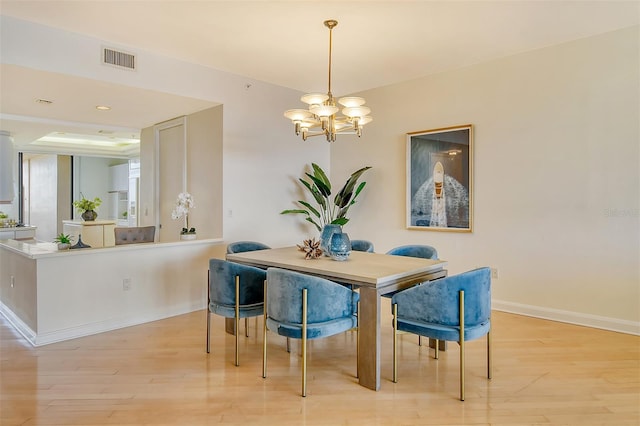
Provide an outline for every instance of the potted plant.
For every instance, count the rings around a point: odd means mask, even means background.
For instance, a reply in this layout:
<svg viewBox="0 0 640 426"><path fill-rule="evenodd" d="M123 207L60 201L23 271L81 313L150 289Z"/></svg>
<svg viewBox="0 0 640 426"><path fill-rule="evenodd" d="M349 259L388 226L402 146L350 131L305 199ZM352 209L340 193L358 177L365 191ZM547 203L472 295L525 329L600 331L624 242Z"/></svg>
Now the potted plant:
<svg viewBox="0 0 640 426"><path fill-rule="evenodd" d="M358 196L367 183L363 182L357 185L359 179L371 166L366 166L352 173L343 186L332 199L332 185L326 174L321 167L312 162L313 174L305 173L310 180L298 179L312 196L316 206L304 200L298 200L299 204L305 208L299 209L290 209L282 211L281 214L301 214L306 216L305 220L313 224L321 234L321 247L328 256L328 243L333 233L341 231L341 227L349 222L347 215L349 208L355 203Z"/></svg>
<svg viewBox="0 0 640 426"><path fill-rule="evenodd" d="M349 220L346 216L350 207L356 203L356 199L366 184L366 182L362 182L356 187L357 182L361 175L371 167L367 166L353 172L339 192L331 200L332 186L330 181L321 167L312 162L313 174L305 173L310 180L307 181L301 178L299 180L312 196L317 206L315 207L308 202L303 200L297 200L305 209L291 209L282 211L281 214L302 214L306 216L305 220L312 223L320 232L326 224L333 224L341 226L345 225Z"/></svg>
<svg viewBox="0 0 640 426"><path fill-rule="evenodd" d="M77 211L82 213L82 218L86 221L94 221L97 217L97 212L94 210L101 205L102 201L100 198L96 197L92 200L87 199L83 196L81 200L77 200L73 202L74 207L76 207Z"/></svg>
<svg viewBox="0 0 640 426"><path fill-rule="evenodd" d="M185 227L183 227L180 234L180 238L183 240L191 240L196 239L196 229L193 227L189 227L189 215L190 209L195 208L194 200L191 194L187 192L179 193L174 210L172 212L172 219L176 220L177 219L184 218L185 222Z"/></svg>
<svg viewBox="0 0 640 426"><path fill-rule="evenodd" d="M71 247L71 243L73 239L71 236L63 233L59 233L54 240L55 243L57 243L58 250L66 250L70 248Z"/></svg>

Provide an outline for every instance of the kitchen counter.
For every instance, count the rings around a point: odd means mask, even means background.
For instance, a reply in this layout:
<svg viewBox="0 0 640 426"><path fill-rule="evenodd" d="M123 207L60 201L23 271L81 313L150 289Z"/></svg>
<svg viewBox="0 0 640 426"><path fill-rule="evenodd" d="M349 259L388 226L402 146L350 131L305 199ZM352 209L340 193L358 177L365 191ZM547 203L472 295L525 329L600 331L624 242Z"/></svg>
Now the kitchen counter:
<svg viewBox="0 0 640 426"><path fill-rule="evenodd" d="M225 244L219 239L207 239L166 243L150 243L132 244L112 247L76 249L59 251L56 244L34 240L20 240L0 240L0 311L28 341L37 346L157 320L206 308L208 262L210 258L224 258Z"/></svg>

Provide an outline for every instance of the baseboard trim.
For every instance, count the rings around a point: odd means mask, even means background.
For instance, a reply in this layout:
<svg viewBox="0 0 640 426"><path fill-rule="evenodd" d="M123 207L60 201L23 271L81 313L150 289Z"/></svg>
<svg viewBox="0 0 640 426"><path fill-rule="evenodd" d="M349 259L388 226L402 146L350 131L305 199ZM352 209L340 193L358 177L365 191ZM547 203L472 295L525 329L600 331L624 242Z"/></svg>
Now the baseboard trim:
<svg viewBox="0 0 640 426"><path fill-rule="evenodd" d="M635 335L640 335L640 322L631 321L594 315L556 309L496 300L492 300L492 309L500 311L550 320L612 331Z"/></svg>
<svg viewBox="0 0 640 426"><path fill-rule="evenodd" d="M205 309L205 306L188 305L178 306L173 309L153 312L144 316L140 316L106 320L98 322L85 324L69 328L42 333L37 333L32 330L22 321L5 305L0 302L0 313L5 316L10 323L15 327L17 331L35 347L92 335L159 320L200 310Z"/></svg>
<svg viewBox="0 0 640 426"><path fill-rule="evenodd" d="M36 333L14 313L11 309L7 307L4 303L0 302L0 315L1 313L25 339L35 346L36 338Z"/></svg>

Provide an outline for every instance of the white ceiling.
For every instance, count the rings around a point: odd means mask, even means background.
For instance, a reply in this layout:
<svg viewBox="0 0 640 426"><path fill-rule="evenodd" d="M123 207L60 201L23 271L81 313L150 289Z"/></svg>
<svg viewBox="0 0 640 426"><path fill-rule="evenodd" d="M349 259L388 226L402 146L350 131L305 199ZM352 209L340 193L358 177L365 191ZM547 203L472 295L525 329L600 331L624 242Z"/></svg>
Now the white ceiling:
<svg viewBox="0 0 640 426"><path fill-rule="evenodd" d="M211 0L153 1L58 1L0 0L0 14L98 38L119 45L153 52L306 92L326 92L329 31L322 24L325 19L335 19L340 22L333 32L333 58L332 91L338 96L391 84L638 24L640 20L640 1L556 1L552 0L468 1L215 1ZM80 116L77 106L89 104L109 93L114 103L133 99L130 87L126 91L114 85L73 77L33 71L2 65L2 125L16 125L15 117L43 117L43 106L32 102L24 103L19 100L36 94L37 84L53 84L60 89L60 96L73 92L67 107L56 113L55 120L94 124L93 128L109 126L127 133L191 110L195 111L208 107L203 101L148 91L140 99L159 100L169 95L172 102L156 102L152 105L176 105L176 113L132 105L135 111L149 111L148 115L128 114L113 118L95 113L93 117ZM82 91L68 87L82 87Z"/></svg>

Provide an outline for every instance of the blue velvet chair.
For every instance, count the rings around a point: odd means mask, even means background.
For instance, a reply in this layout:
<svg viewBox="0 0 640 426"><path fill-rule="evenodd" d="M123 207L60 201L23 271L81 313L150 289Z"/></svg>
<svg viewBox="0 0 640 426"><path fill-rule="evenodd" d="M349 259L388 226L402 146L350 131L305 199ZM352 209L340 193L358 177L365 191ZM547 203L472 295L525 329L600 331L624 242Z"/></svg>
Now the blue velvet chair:
<svg viewBox="0 0 640 426"><path fill-rule="evenodd" d="M393 340L393 382L397 382L397 332L402 331L436 339L435 358L438 359L438 340L457 341L460 346L460 400L464 401L465 342L487 335L487 343L488 379L492 375L490 323L491 309L491 275L490 268L484 267L456 275L447 277L397 292L391 299L394 329Z"/></svg>
<svg viewBox="0 0 640 426"><path fill-rule="evenodd" d="M356 251L367 252L374 252L374 246L372 242L367 240L359 240L355 239L357 240L351 240L351 242L352 250Z"/></svg>
<svg viewBox="0 0 640 426"><path fill-rule="evenodd" d="M227 254L261 250L270 249L271 247L265 244L259 242L253 241L238 241L228 244L226 251ZM245 336L249 338L248 327L248 318L245 318ZM234 328L237 330L237 327Z"/></svg>
<svg viewBox="0 0 640 426"><path fill-rule="evenodd" d="M276 268L268 268L267 273L267 280L265 294L265 319L263 345L263 377L266 378L267 340L267 329L287 338L302 339L302 396L306 397L307 345L307 340L331 336L357 327L357 306L359 299L358 293L332 281L292 271Z"/></svg>
<svg viewBox="0 0 640 426"><path fill-rule="evenodd" d="M437 260L438 258L437 250L433 247L428 245L417 245L405 245L396 247L388 251L386 254L399 256L403 256L421 258ZM417 340L420 347L422 344L422 340L420 335ZM390 293L382 296L389 298L392 297L394 293Z"/></svg>
<svg viewBox="0 0 640 426"><path fill-rule="evenodd" d="M262 243L258 242L250 241L239 241L231 243L227 246L226 252L227 254L236 253L268 249L272 248L271 247Z"/></svg>
<svg viewBox="0 0 640 426"><path fill-rule="evenodd" d="M396 247L388 251L386 254L393 255L413 257L438 260L438 255L437 251L434 247L427 245L404 245L402 246Z"/></svg>
<svg viewBox="0 0 640 426"><path fill-rule="evenodd" d="M239 365L238 345L239 333L239 318L257 317L264 314L264 284L266 277L266 270L218 259L209 259L208 288L207 331L206 349L208 354L210 350L210 317L212 313L235 320L235 366Z"/></svg>

